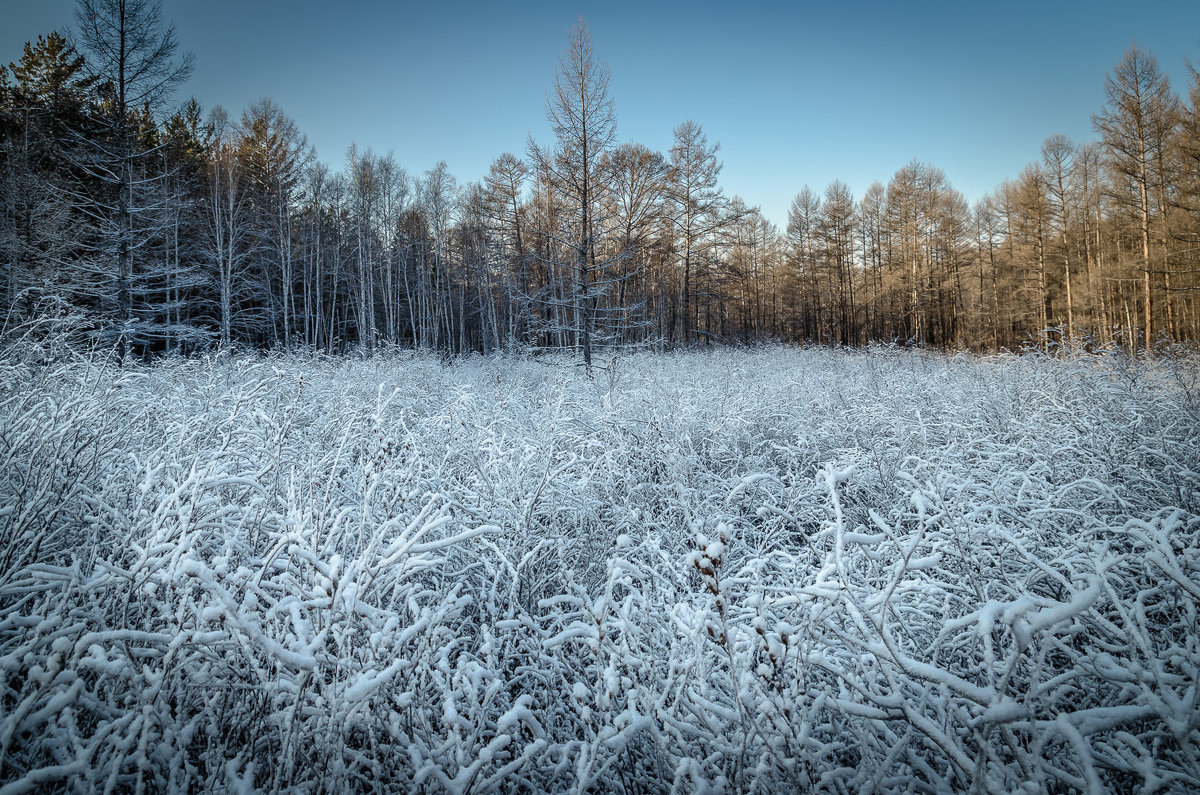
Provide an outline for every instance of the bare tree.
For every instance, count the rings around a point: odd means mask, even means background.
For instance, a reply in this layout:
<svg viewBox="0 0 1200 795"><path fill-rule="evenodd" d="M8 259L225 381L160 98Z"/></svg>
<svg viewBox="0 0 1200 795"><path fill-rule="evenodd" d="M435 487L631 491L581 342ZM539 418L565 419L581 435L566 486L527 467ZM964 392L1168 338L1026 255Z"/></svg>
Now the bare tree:
<svg viewBox="0 0 1200 795"><path fill-rule="evenodd" d="M522 199L529 170L525 162L510 153L504 153L493 162L484 183L486 211L490 221L496 230L500 277L503 284L507 307L506 342L511 345L530 324L531 283L525 249L524 230L526 214Z"/></svg>
<svg viewBox="0 0 1200 795"><path fill-rule="evenodd" d="M822 309L817 281L817 225L820 212L821 198L806 184L794 198L789 209L786 235L789 247L790 277L788 282L792 305L793 334L801 339L819 336Z"/></svg>
<svg viewBox="0 0 1200 795"><path fill-rule="evenodd" d="M848 186L840 181L835 181L827 187L818 224L819 231L829 272L835 283L831 292L836 294L837 312L837 341L844 345L857 343L853 283L854 279L853 264L855 226L858 219L854 200Z"/></svg>
<svg viewBox="0 0 1200 795"><path fill-rule="evenodd" d="M425 260L426 267L420 280L424 320L422 325L427 345L437 348L441 342L448 350L453 348L455 336L455 319L453 313L453 284L451 270L453 263L450 253L449 240L451 234L452 218L457 202L457 183L443 160L426 173L419 190L431 237L431 256Z"/></svg>
<svg viewBox="0 0 1200 795"><path fill-rule="evenodd" d="M721 212L727 204L716 180L722 167L717 157L720 144L709 145L701 126L692 120L685 120L674 129L674 141L669 154L671 170L668 191L675 209L672 215L681 242L680 251L682 276L680 290L680 336L683 343L688 343L695 325L692 318L692 294L697 245L705 236L715 231L724 219Z"/></svg>
<svg viewBox="0 0 1200 795"><path fill-rule="evenodd" d="M1098 261L1101 207L1101 185L1103 166L1103 149L1097 142L1087 142L1078 147L1073 162L1072 179L1079 198L1081 233L1083 240L1083 259L1088 296L1084 303L1092 319L1092 331L1105 341L1108 337L1108 325L1105 284L1100 280Z"/></svg>
<svg viewBox="0 0 1200 795"><path fill-rule="evenodd" d="M1171 91L1168 79L1162 72L1155 56L1132 45L1105 81L1105 93L1109 103L1104 111L1093 116L1093 124L1105 144L1115 176L1132 184L1140 222L1144 345L1148 354L1151 350L1153 323L1150 236L1152 207L1151 194L1154 189L1154 164L1160 160L1161 150L1166 143L1161 133L1169 126L1164 119L1175 113L1177 101Z"/></svg>
<svg viewBox="0 0 1200 795"><path fill-rule="evenodd" d="M245 269L254 252L255 239L249 217L247 185L237 155L240 142L238 129L230 121L225 111L218 106L210 114L213 138L208 167L207 224L207 252L215 266L215 278L217 285L221 344L226 347L231 344L234 315L238 307L238 293L244 286Z"/></svg>
<svg viewBox="0 0 1200 795"><path fill-rule="evenodd" d="M875 181L869 186L860 203L859 220L860 249L866 277L869 281L871 297L865 312L865 331L869 339L879 339L883 337L882 310L881 303L883 291L883 253L886 237L885 218L884 214L885 196L884 188L881 182Z"/></svg>
<svg viewBox="0 0 1200 795"><path fill-rule="evenodd" d="M278 335L278 321L282 319L282 341L285 346L291 346L294 337L296 276L292 247L293 238L292 217L296 195L313 155L311 147L292 119L271 98L254 101L243 113L241 122L242 142L240 153L243 168L255 191L258 231L264 242L262 248L264 277L274 287L271 291L272 335Z"/></svg>
<svg viewBox="0 0 1200 795"><path fill-rule="evenodd" d="M108 314L116 326L120 349L124 351L133 317L135 252L152 236L152 231L137 222L152 215L157 202L138 200L149 193L156 175L143 164L153 154L139 141L135 113L152 113L161 108L176 88L191 73L192 55L176 58L177 43L174 26L163 22L159 0L79 0L75 15L80 39L88 55L88 64L105 100L99 121L107 134L85 136L91 152L82 164L91 175L109 187L95 202L93 212L105 227L100 257L114 263L115 304Z"/></svg>
<svg viewBox="0 0 1200 795"><path fill-rule="evenodd" d="M645 304L648 298L645 288L635 299L632 282L644 275L652 231L662 214L669 169L663 155L637 143L625 143L604 158L603 169L608 189L605 193L606 204L616 232L612 237L612 257L618 260L614 312L618 315L615 334L625 342L631 342L637 326L648 327L648 318L636 322L633 316L640 311L635 303Z"/></svg>
<svg viewBox="0 0 1200 795"><path fill-rule="evenodd" d="M1042 146L1043 165L1047 178L1047 193L1051 212L1058 222L1064 269L1065 302L1067 315L1066 338L1068 342L1073 341L1075 328L1071 275L1071 242L1069 238L1071 217L1072 189L1070 177L1076 147L1070 139L1063 135L1054 135L1046 139Z"/></svg>
<svg viewBox="0 0 1200 795"><path fill-rule="evenodd" d="M547 100L546 114L556 137L556 144L547 158L535 147L531 147L530 155L542 160L541 166L554 188L568 197L575 214L571 247L574 261L571 299L576 340L589 374L592 361L593 296L589 294L590 283L604 264L596 261L597 220L593 215L598 196L597 174L601 158L614 144L616 133L616 117L609 91L610 73L606 65L596 63L589 30L582 20L571 30L567 51L559 62L553 89Z"/></svg>

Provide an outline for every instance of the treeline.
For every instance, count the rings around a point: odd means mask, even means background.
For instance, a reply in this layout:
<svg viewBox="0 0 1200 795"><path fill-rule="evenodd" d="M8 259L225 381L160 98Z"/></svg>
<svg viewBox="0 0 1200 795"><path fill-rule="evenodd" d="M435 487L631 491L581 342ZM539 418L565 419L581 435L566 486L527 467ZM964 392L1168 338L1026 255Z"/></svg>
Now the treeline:
<svg viewBox="0 0 1200 795"><path fill-rule="evenodd" d="M586 361L601 347L776 339L855 345L877 340L980 349L1068 343L1141 347L1200 336L1200 73L1190 65L1188 101L1180 101L1151 54L1132 46L1106 79L1107 105L1093 118L1099 141L1077 144L1060 135L1046 139L1040 159L971 207L937 167L913 161L856 199L841 182L797 193L783 231L720 186L718 148L692 120L678 125L667 153L618 140L607 69L596 63L585 27L573 31L546 106L556 140L497 158L481 181L459 184L442 163L422 175L410 175L393 156L351 147L338 174L319 161L296 124L271 99L257 101L237 116L190 101L169 116L163 111L192 66L152 0L80 0L75 41L54 32L26 45L23 58L0 70L0 256L6 327L50 314L68 319L100 342L136 352L191 351L215 345L304 346L335 350L390 344L460 352L526 347L578 347Z"/></svg>

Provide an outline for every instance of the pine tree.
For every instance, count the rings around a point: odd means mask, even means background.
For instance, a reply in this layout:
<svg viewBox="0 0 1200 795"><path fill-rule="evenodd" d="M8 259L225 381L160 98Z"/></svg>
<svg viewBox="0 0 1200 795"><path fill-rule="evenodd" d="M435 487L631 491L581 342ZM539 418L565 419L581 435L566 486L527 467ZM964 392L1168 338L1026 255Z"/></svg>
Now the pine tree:
<svg viewBox="0 0 1200 795"><path fill-rule="evenodd" d="M85 311L88 295L80 278L81 243L87 239L90 227L80 208L94 187L69 165L78 148L78 135L86 130L86 115L93 102L94 79L87 75L84 60L63 35L53 32L25 45L22 59L8 67L15 83L3 93L3 123L0 127L5 155L0 180L0 250L7 265L6 307L17 308L26 319L43 312Z"/></svg>

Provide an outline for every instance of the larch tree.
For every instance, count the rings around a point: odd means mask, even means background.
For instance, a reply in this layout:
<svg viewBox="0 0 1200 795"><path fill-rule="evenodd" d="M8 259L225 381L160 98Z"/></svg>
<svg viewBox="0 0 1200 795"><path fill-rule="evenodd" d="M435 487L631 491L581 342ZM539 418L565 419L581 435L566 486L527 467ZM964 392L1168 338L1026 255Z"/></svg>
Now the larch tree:
<svg viewBox="0 0 1200 795"><path fill-rule="evenodd" d="M881 303L883 292L883 253L886 237L884 209L885 194L882 182L874 181L867 189L859 205L859 246L864 267L864 274L869 284L870 300L864 304L864 330L869 339L882 339L885 332L881 322L883 315Z"/></svg>
<svg viewBox="0 0 1200 795"><path fill-rule="evenodd" d="M1153 344L1151 234L1155 180L1154 168L1165 142L1159 132L1167 128L1165 117L1174 112L1176 102L1167 78L1153 55L1132 45L1105 81L1105 93L1109 104L1102 112L1093 116L1093 124L1107 149L1116 180L1132 184L1139 221L1141 256L1144 347L1148 354ZM1119 186L1114 195L1123 196Z"/></svg>
<svg viewBox="0 0 1200 795"><path fill-rule="evenodd" d="M1001 236L1000 214L997 209L995 195L989 194L978 201L973 210L977 244L976 254L979 265L979 273L976 332L981 335L988 330L986 326L990 324L991 347L996 348L1000 346L999 335L1001 311L997 254L997 241ZM985 297L990 290L990 311L985 311ZM984 274L990 274L990 279Z"/></svg>
<svg viewBox="0 0 1200 795"><path fill-rule="evenodd" d="M717 157L719 143L710 145L700 125L691 120L686 120L674 128L674 141L669 153L669 193L673 206L672 216L679 238L679 256L681 260L681 274L679 308L680 338L685 345L689 342L695 326L692 316L693 306L692 296L698 244L723 222L722 212L727 204L717 182L722 165Z"/></svg>
<svg viewBox="0 0 1200 795"><path fill-rule="evenodd" d="M456 232L457 255L462 261L463 286L460 292L464 313L463 334L468 334L468 327L478 332L478 342L485 356L500 348L500 322L497 302L497 292L494 243L499 241L492 233L488 190L480 183L469 183L459 192L460 217Z"/></svg>
<svg viewBox="0 0 1200 795"><path fill-rule="evenodd" d="M107 188L96 195L90 210L103 228L97 257L103 262L112 262L111 279L115 301L110 301L104 314L122 354L129 343L134 323L135 261L137 253L157 231L153 226L156 201L150 197L157 174L149 161L155 156L143 143L135 114L152 114L161 109L192 69L192 55L175 56L178 47L174 26L163 21L159 0L79 0L76 17L79 38L88 56L87 66L100 88L102 102L97 120L104 134L83 136L90 150L80 161L84 169Z"/></svg>
<svg viewBox="0 0 1200 795"><path fill-rule="evenodd" d="M1176 200L1179 207L1190 219L1187 244L1200 245L1200 182L1200 68L1189 61L1186 65L1189 78L1187 104L1180 109L1180 134L1176 140L1176 147L1180 163L1179 176L1180 186Z"/></svg>
<svg viewBox="0 0 1200 795"><path fill-rule="evenodd" d="M67 37L51 33L26 46L24 58L0 69L0 294L6 329L58 313L53 323L140 353L191 352L209 345L312 346L333 351L385 342L435 349L447 355L527 344L574 349L589 367L601 346L772 338L840 343L901 339L915 345L993 347L1049 342L1049 333L1088 346L1195 339L1200 324L1200 74L1189 64L1190 94L1181 105L1151 55L1133 47L1107 78L1107 107L1093 119L1101 141L1075 146L1063 136L1049 137L1037 162L970 208L938 168L915 160L868 189L857 206L841 182L796 197L785 239L750 202L721 194L717 150L694 121L677 126L670 151L618 143L607 69L597 63L583 22L572 31L545 105L554 145L498 158L481 183L459 186L443 163L413 180L391 159L355 149L338 173L315 161L299 129L270 99L256 101L235 124L224 116L211 128L196 101L170 115L166 101L189 68L155 0L84 0L79 7L79 55Z"/></svg>
<svg viewBox="0 0 1200 795"><path fill-rule="evenodd" d="M295 337L296 264L293 254L293 212L300 187L314 155L306 137L275 101L265 98L254 102L243 112L241 120L241 165L253 191L257 230L263 244L259 247L263 278L270 287L269 291L272 338L290 347Z"/></svg>
<svg viewBox="0 0 1200 795"><path fill-rule="evenodd" d="M891 255L899 283L907 288L907 296L897 302L907 309L903 314L908 324L901 323L904 339L918 343L927 341L926 315L922 282L925 271L923 238L928 226L928 220L922 211L920 193L928 179L926 173L928 167L917 161L912 161L895 173L887 185L886 196L886 208L887 222L895 242Z"/></svg>
<svg viewBox="0 0 1200 795"><path fill-rule="evenodd" d="M593 297L590 293L591 282L603 264L596 261L597 220L594 215L600 189L597 176L602 157L613 146L616 135L616 118L613 101L609 93L610 72L607 66L597 62L593 51L589 29L582 20L571 30L567 51L559 62L552 91L547 99L546 114L557 140L547 158L535 147L531 147L531 155L542 159L542 169L555 189L565 195L574 213L571 247L573 260L571 304L576 342L589 373L592 365Z"/></svg>
<svg viewBox="0 0 1200 795"><path fill-rule="evenodd" d="M825 258L831 278L831 303L836 301L837 311L836 338L841 345L856 344L854 294L853 289L853 263L857 217L855 202L848 186L836 180L827 187L818 222L818 227Z"/></svg>
<svg viewBox="0 0 1200 795"><path fill-rule="evenodd" d="M529 168L525 162L511 153L504 153L492 163L484 181L485 208L496 235L499 275L507 305L506 322L504 326L504 343L511 345L524 336L531 323L531 282L525 248L524 229L527 214L523 199Z"/></svg>
<svg viewBox="0 0 1200 795"><path fill-rule="evenodd" d="M1041 348L1046 349L1048 341L1047 334L1053 312L1046 264L1051 212L1048 195L1049 191L1049 179L1045 170L1038 164L1029 164L1023 170L1017 183L1017 205L1020 221L1018 228L1021 239L1030 255L1030 260L1036 263L1035 303L1036 311L1035 331Z"/></svg>
<svg viewBox="0 0 1200 795"><path fill-rule="evenodd" d="M791 319L793 326L792 336L802 339L815 338L819 333L821 307L817 278L817 227L822 199L806 184L794 198L789 209L786 234L789 250L789 277L787 282L792 304Z"/></svg>
<svg viewBox="0 0 1200 795"><path fill-rule="evenodd" d="M1071 275L1071 245L1070 236L1073 195L1073 187L1070 179L1077 146L1065 135L1054 135L1046 139L1042 146L1043 166L1047 179L1047 193L1050 209L1058 228L1063 262L1065 301L1067 321L1066 326L1066 338L1069 343L1073 341L1075 325Z"/></svg>
<svg viewBox="0 0 1200 795"><path fill-rule="evenodd" d="M663 155L637 143L626 143L616 148L604 158L603 168L607 185L606 199L616 232L613 236L614 258L619 261L615 305L620 316L616 332L623 342L632 342L635 326L648 324L648 320L635 320L634 316L640 313L634 303L632 281L640 280L643 288L639 294L643 305L648 299L644 278L652 233L657 219L662 213L663 200L667 185L668 166Z"/></svg>
<svg viewBox="0 0 1200 795"><path fill-rule="evenodd" d="M1083 262L1085 273L1087 297L1083 303L1087 315L1091 321L1091 333L1099 335L1099 339L1108 339L1109 334L1107 312L1106 287L1100 277L1098 261L1101 208L1101 187L1104 162L1102 148L1097 142L1087 142L1077 148L1073 161L1072 178L1078 197L1080 211L1078 221L1083 242Z"/></svg>

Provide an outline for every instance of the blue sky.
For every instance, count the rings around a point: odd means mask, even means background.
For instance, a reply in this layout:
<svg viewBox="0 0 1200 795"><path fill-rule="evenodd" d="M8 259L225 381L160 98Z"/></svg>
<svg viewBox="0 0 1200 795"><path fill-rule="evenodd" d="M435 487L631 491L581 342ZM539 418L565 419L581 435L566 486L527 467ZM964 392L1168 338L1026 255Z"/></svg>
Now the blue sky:
<svg viewBox="0 0 1200 795"><path fill-rule="evenodd" d="M611 68L620 137L666 151L674 124L691 117L721 146L723 186L783 225L790 199L805 183L820 191L833 179L847 181L857 198L874 179L884 181L913 157L937 165L972 202L1039 156L1041 140L1055 132L1090 140L1092 114L1104 106L1103 79L1131 42L1153 51L1181 94L1186 90L1185 57L1200 62L1200 1L1162 2L848 3L689 2L524 2L424 3L293 0L163 0L164 16L175 22L180 43L197 57L194 76L178 97L196 96L207 108L219 103L235 114L258 97L271 96L294 118L325 161L340 169L350 142L394 155L414 175L444 159L459 180L477 180L502 151L524 154L526 136L550 142L543 105L571 25L581 16L590 24L596 54ZM0 0L0 61L17 60L25 40L72 25L73 0Z"/></svg>

